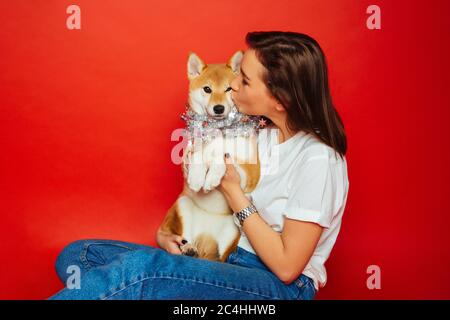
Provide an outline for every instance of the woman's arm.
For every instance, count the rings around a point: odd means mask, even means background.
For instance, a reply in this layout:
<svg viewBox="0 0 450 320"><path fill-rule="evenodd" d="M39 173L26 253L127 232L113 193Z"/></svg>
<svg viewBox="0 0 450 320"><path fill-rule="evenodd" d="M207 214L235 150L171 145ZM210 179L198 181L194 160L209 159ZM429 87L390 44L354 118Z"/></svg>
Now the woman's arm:
<svg viewBox="0 0 450 320"><path fill-rule="evenodd" d="M300 221L292 219L285 219L283 230L281 234L275 231L262 219L258 213L249 216L244 222L242 227L250 243L259 257L274 274L282 281L286 284L289 284L297 278L303 271L310 259L316 247L322 233L323 228L315 223ZM250 205L250 201L248 200L240 186L240 178L233 165L227 161L227 171L223 179L219 188L224 194L233 212L237 212Z"/></svg>

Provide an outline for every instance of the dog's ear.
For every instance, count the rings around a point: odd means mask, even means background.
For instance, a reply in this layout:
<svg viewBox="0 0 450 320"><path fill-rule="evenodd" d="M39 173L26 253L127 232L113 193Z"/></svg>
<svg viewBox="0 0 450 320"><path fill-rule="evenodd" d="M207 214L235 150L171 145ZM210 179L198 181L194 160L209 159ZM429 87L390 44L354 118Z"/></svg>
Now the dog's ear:
<svg viewBox="0 0 450 320"><path fill-rule="evenodd" d="M226 65L232 69L233 73L238 74L240 69L240 65L243 57L244 52L240 50L236 52L235 52Z"/></svg>
<svg viewBox="0 0 450 320"><path fill-rule="evenodd" d="M191 80L201 74L201 73L206 67L206 66L202 60L198 57L198 55L193 52L189 52L189 54L187 64L187 71L188 79Z"/></svg>

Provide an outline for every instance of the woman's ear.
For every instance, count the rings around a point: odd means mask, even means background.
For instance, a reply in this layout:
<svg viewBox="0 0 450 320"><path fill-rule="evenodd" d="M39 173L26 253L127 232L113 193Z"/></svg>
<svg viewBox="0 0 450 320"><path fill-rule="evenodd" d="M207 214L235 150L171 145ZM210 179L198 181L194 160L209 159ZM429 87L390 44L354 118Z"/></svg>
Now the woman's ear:
<svg viewBox="0 0 450 320"><path fill-rule="evenodd" d="M284 112L285 110L284 106L277 100L275 103L275 107L277 111Z"/></svg>

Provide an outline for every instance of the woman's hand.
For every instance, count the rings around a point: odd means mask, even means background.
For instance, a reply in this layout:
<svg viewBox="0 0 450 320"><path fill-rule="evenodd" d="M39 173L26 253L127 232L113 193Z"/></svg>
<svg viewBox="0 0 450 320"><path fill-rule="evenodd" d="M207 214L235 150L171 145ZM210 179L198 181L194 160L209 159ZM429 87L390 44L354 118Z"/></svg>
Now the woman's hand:
<svg viewBox="0 0 450 320"><path fill-rule="evenodd" d="M231 209L235 212L239 211L250 204L250 202L246 196L240 185L241 180L239 174L235 168L232 160L228 153L225 154L226 171L222 179L220 185L216 188L223 193Z"/></svg>
<svg viewBox="0 0 450 320"><path fill-rule="evenodd" d="M229 154L225 152L224 159L225 157L226 171L222 179L220 184L218 187L219 191L220 191L225 194L226 198L227 197L231 195L238 190L241 189L240 184L240 176L238 172L236 170L233 164L233 162Z"/></svg>
<svg viewBox="0 0 450 320"><path fill-rule="evenodd" d="M180 254L182 253L180 247L180 246L184 245L183 240L185 241L182 236L158 230L157 235L157 242L160 247L168 252L172 254Z"/></svg>

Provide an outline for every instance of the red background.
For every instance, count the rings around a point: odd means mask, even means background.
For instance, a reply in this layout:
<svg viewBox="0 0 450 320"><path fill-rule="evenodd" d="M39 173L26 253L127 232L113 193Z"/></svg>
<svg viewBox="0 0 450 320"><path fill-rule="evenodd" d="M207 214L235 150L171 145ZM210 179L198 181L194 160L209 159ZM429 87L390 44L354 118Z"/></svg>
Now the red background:
<svg viewBox="0 0 450 320"><path fill-rule="evenodd" d="M56 1L0 0L0 205L1 215L0 250L0 299L44 299L62 288L53 267L58 252L69 242L83 238L107 238L155 245L155 230L182 188L181 169L170 161L170 151L177 142L170 141L171 131L184 125L179 117L187 97L186 63L188 51L195 51L206 63L225 62L237 49L245 49L244 37L248 31L277 30L305 32L318 40L327 55L333 99L345 123L349 146L347 157L350 183L349 197L340 235L327 265L329 283L319 292L318 299L389 299L450 298L449 209L449 92L447 79L449 72L449 1L421 1L320 1L157 1L136 0L124 1ZM82 30L66 29L66 7L73 3L81 6ZM381 6L382 30L366 29L366 9L371 3ZM381 290L370 290L366 288L367 267L373 264L381 267Z"/></svg>

